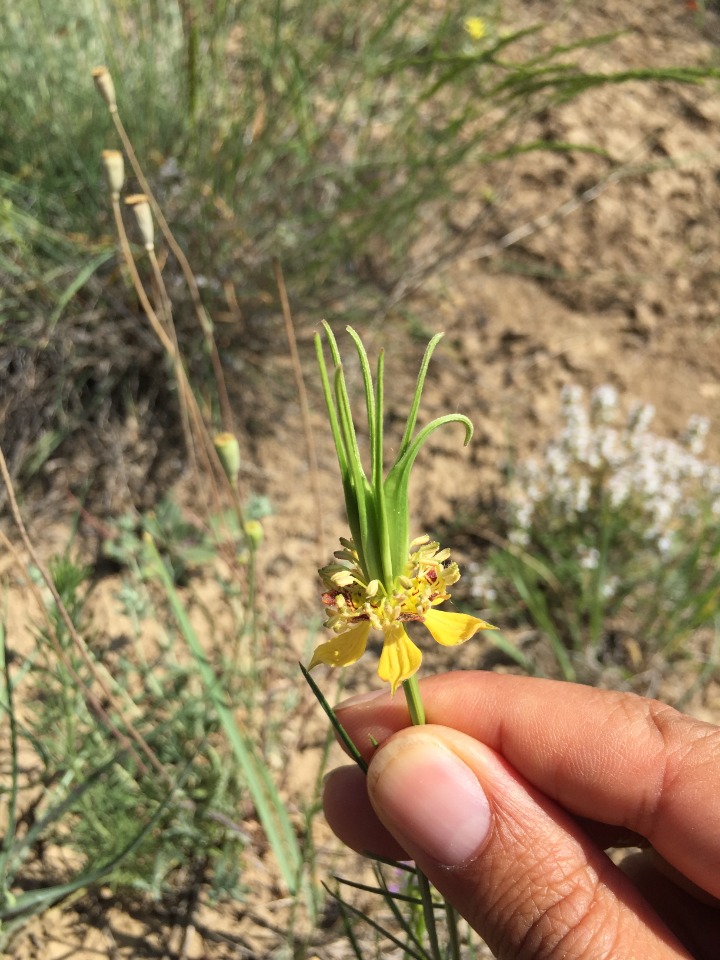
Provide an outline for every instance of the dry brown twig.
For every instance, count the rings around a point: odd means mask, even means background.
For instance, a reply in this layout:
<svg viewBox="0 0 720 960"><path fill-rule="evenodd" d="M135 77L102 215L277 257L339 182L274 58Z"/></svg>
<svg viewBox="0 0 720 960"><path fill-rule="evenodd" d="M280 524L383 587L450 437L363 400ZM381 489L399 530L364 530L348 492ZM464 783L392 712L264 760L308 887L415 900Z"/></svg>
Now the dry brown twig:
<svg viewBox="0 0 720 960"><path fill-rule="evenodd" d="M316 506L317 518L317 544L322 555L324 534L323 525L323 513L319 482L319 470L316 450L312 428L308 398L298 350L295 327L281 265L276 259L273 264L276 282L280 298L290 354L300 405L303 427L310 471L311 486Z"/></svg>
<svg viewBox="0 0 720 960"><path fill-rule="evenodd" d="M162 764L144 738L135 728L132 719L127 717L123 707L111 688L116 686L108 673L100 669L96 661L91 657L85 642L76 629L51 576L34 548L21 514L3 451L0 447L0 474L4 483L11 512L25 549L30 559L39 572L44 583L51 595L68 634L107 702L115 713L122 719L126 733L115 724L99 698L81 679L64 651L54 630L38 587L30 582L30 586L40 610L44 615L55 653L83 694L89 708L117 740L122 749L127 750L137 763L140 771L146 776L149 771L138 752L146 758L155 771L168 781L168 776ZM12 544L4 534L0 535L14 555L20 569L22 563Z"/></svg>

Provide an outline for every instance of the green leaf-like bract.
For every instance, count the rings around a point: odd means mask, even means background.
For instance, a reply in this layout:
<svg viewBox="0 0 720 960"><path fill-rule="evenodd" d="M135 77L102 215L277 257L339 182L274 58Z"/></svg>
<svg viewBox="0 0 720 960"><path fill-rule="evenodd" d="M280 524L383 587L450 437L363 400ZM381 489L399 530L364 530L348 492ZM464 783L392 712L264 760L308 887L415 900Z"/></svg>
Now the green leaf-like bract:
<svg viewBox="0 0 720 960"><path fill-rule="evenodd" d="M335 369L332 388L326 365L320 335L316 335L315 342L323 389L340 470L350 531L357 551L359 565L368 582L378 580L388 595L392 592L396 580L405 570L409 548L409 483L412 467L421 448L435 430L448 423L461 423L465 428L465 445L470 441L473 429L470 419L460 414L449 414L435 419L414 435L419 407L431 355L443 334L436 334L428 344L422 362L398 455L388 473L384 476L383 445L384 353L380 352L374 384L367 354L359 335L351 327L346 328L356 347L363 379L370 446L370 481L363 468L342 364L336 341L328 324L323 323Z"/></svg>

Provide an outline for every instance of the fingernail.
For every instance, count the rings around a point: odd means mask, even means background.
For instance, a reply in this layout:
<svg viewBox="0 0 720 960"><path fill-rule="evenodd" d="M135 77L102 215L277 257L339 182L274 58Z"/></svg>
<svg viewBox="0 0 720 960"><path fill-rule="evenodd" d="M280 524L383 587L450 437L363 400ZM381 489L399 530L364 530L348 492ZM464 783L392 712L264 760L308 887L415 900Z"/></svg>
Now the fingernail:
<svg viewBox="0 0 720 960"><path fill-rule="evenodd" d="M443 866L458 866L473 858L480 850L490 831L491 813L488 801L473 771L457 756L430 734L418 731L388 744L372 761L368 776L368 787L373 804L386 825L412 854L419 849Z"/></svg>

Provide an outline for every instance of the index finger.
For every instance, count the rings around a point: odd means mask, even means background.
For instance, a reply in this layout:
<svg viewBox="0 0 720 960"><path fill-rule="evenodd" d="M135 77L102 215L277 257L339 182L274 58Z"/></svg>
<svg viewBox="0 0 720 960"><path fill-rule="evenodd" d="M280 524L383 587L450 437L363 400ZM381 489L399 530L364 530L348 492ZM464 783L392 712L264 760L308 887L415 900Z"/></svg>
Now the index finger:
<svg viewBox="0 0 720 960"><path fill-rule="evenodd" d="M420 685L427 722L454 728L493 748L538 789L575 815L625 828L643 835L668 862L714 897L720 897L720 728L691 718L656 700L557 681L480 672L448 673L423 680ZM387 695L358 701L338 708L338 716L353 740L367 756L372 752L371 738L380 743L410 722L404 699Z"/></svg>

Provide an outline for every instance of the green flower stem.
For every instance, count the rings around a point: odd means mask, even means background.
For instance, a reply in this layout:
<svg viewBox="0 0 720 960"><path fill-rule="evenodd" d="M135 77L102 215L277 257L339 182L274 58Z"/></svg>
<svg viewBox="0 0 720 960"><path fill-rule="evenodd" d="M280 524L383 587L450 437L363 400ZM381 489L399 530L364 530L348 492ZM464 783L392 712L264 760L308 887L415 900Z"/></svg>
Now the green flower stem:
<svg viewBox="0 0 720 960"><path fill-rule="evenodd" d="M424 725L426 721L425 718L425 713L420 694L417 675L414 675L402 683L411 719L413 725Z"/></svg>
<svg viewBox="0 0 720 960"><path fill-rule="evenodd" d="M430 884L428 880L422 872L418 871L417 875L419 889L421 896L425 928L428 936L431 956L434 960L441 960L441 953L437 933L435 913ZM402 683L411 719L413 725L425 725L425 713L420 693L417 675L414 675Z"/></svg>

